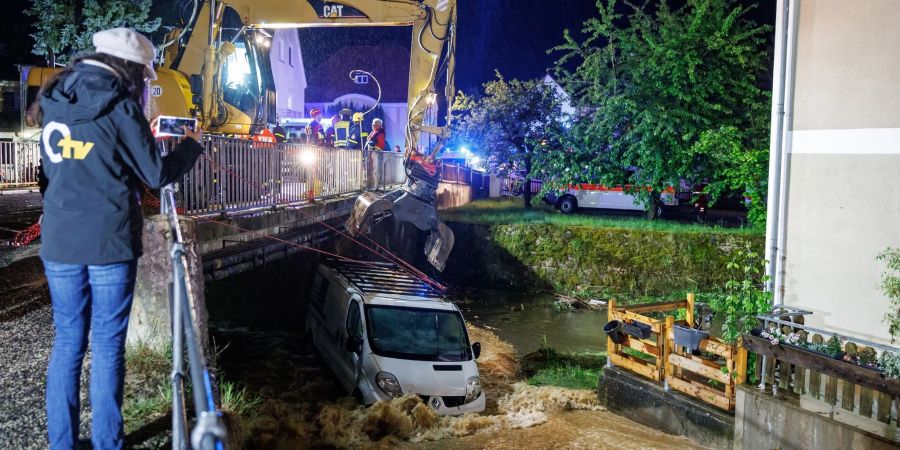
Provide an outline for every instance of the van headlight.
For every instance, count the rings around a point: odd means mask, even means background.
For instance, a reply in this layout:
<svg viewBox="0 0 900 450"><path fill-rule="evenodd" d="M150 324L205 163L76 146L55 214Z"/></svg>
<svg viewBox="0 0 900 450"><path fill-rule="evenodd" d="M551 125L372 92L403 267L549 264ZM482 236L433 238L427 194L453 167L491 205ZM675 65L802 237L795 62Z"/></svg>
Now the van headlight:
<svg viewBox="0 0 900 450"><path fill-rule="evenodd" d="M402 389L398 380L393 374L381 371L376 374L376 383L380 390L389 396L395 398L403 395Z"/></svg>
<svg viewBox="0 0 900 450"><path fill-rule="evenodd" d="M469 377L466 383L466 396L465 403L468 403L478 398L482 394L482 389L479 376L473 376Z"/></svg>

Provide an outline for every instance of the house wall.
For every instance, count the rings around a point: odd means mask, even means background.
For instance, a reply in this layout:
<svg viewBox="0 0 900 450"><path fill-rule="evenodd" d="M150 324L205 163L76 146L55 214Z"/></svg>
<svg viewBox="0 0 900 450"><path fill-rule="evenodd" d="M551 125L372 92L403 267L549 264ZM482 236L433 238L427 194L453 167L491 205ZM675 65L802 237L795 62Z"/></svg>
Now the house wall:
<svg viewBox="0 0 900 450"><path fill-rule="evenodd" d="M878 285L885 265L874 258L888 246L900 247L900 75L900 9L896 0L837 1L831 0L798 0L799 7L793 105L793 124L786 144L790 145L786 218L784 303L814 310L807 324L878 341L889 341L888 328L882 321L889 304Z"/></svg>
<svg viewBox="0 0 900 450"><path fill-rule="evenodd" d="M273 35L270 54L270 58L277 94L276 98L278 118L300 118L304 116L305 91L307 84L298 35L296 29L276 29Z"/></svg>

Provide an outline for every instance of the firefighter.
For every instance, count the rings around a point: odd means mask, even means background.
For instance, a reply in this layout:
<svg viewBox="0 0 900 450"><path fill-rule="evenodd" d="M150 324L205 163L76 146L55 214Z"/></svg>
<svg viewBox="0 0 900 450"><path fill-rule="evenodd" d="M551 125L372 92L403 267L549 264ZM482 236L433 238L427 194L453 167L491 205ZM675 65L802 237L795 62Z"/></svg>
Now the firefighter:
<svg viewBox="0 0 900 450"><path fill-rule="evenodd" d="M372 132L369 134L366 145L369 150L374 151L384 151L387 147L385 131L383 125L383 121L377 117L372 123Z"/></svg>
<svg viewBox="0 0 900 450"><path fill-rule="evenodd" d="M309 144L322 146L325 142L325 134L324 129L321 123L321 118L322 114L320 109L316 108L310 109L310 116L313 120L307 127L307 133Z"/></svg>
<svg viewBox="0 0 900 450"><path fill-rule="evenodd" d="M360 144L368 136L363 131L362 123L364 119L364 113L358 112L353 114L352 119L352 123L350 129L349 136L350 148L359 148Z"/></svg>
<svg viewBox="0 0 900 450"><path fill-rule="evenodd" d="M351 126L350 117L352 113L350 109L344 108L339 112L339 116L333 122L332 128L334 135L334 146L337 148L354 148L358 146L358 137L356 140L351 134Z"/></svg>
<svg viewBox="0 0 900 450"><path fill-rule="evenodd" d="M325 130L325 147L335 147L335 127L334 127L338 120L338 116L336 115L332 117L330 123L332 124Z"/></svg>
<svg viewBox="0 0 900 450"><path fill-rule="evenodd" d="M276 123L276 125L272 128L272 132L274 135L277 143L282 143L287 141L287 132L280 124Z"/></svg>

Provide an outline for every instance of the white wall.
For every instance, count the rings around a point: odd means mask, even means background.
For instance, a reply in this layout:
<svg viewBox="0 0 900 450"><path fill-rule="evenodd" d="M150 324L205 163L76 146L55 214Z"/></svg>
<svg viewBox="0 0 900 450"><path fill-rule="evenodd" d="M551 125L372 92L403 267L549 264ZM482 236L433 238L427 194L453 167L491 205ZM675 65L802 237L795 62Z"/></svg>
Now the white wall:
<svg viewBox="0 0 900 450"><path fill-rule="evenodd" d="M783 244L785 260L784 304L806 307L815 312L806 324L831 329L845 334L884 342L889 341L888 328L882 320L890 305L878 285L885 265L874 258L887 247L900 247L900 51L900 4L895 0L839 1L832 0L801 0L799 12L794 97L793 124L789 138L786 238Z"/></svg>
<svg viewBox="0 0 900 450"><path fill-rule="evenodd" d="M280 118L304 117L305 91L307 84L298 34L296 29L276 29L271 42L270 58L277 95L277 113Z"/></svg>

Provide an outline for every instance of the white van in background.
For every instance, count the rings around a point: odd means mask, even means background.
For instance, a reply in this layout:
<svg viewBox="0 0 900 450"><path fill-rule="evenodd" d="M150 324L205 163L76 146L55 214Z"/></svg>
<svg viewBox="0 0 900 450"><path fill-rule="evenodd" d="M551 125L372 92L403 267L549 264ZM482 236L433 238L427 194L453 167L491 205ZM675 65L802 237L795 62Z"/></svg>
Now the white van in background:
<svg viewBox="0 0 900 450"><path fill-rule="evenodd" d="M389 263L337 261L331 260L319 266L313 283L306 325L314 347L322 356L346 391L355 395L368 405L409 393L417 394L439 414L452 415L484 411L485 395L482 391L476 361L480 351L480 343L470 344L464 319L455 304L444 301L444 294Z"/></svg>

